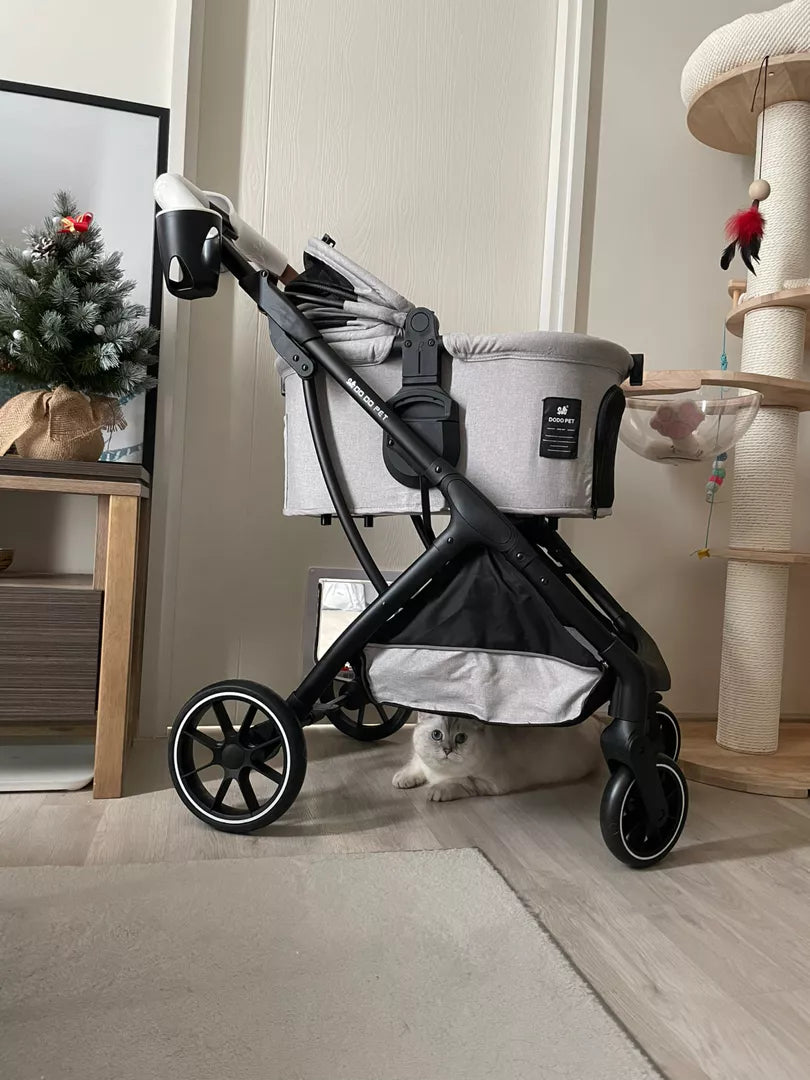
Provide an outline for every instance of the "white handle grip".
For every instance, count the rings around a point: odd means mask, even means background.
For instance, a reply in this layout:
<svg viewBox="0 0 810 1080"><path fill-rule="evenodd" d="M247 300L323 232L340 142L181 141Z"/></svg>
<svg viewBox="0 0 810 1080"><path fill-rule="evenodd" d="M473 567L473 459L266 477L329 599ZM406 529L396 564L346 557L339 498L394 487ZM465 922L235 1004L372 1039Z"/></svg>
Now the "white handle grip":
<svg viewBox="0 0 810 1080"><path fill-rule="evenodd" d="M284 273L289 261L283 253L241 218L237 213L230 199L216 192L204 191L179 174L164 173L154 183L154 198L162 210L189 209L212 209L227 213L231 226L237 235L236 241L241 253L260 269L265 269L278 278Z"/></svg>
<svg viewBox="0 0 810 1080"><path fill-rule="evenodd" d="M157 177L153 189L154 198L162 210L193 209L210 209L210 203L205 193L184 177L178 174L164 173Z"/></svg>

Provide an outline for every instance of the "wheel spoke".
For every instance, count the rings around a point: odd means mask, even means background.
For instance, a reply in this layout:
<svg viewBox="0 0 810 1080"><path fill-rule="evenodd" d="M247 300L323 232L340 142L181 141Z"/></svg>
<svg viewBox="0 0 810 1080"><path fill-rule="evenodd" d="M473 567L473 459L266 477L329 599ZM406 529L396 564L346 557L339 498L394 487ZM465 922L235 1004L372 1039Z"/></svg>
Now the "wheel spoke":
<svg viewBox="0 0 810 1080"><path fill-rule="evenodd" d="M215 760L213 757L210 761L181 775L181 779L185 779L198 774L216 764Z"/></svg>
<svg viewBox="0 0 810 1080"><path fill-rule="evenodd" d="M247 733L251 726L258 710L256 705L251 705L247 711L239 729L239 734L240 738Z"/></svg>
<svg viewBox="0 0 810 1080"><path fill-rule="evenodd" d="M357 727L363 727L363 720L365 713L366 706L365 702L360 705L357 715Z"/></svg>
<svg viewBox="0 0 810 1080"><path fill-rule="evenodd" d="M229 789L232 782L233 777L225 777L220 784L214 797L211 809L215 811L220 809L222 807L224 799Z"/></svg>
<svg viewBox="0 0 810 1080"><path fill-rule="evenodd" d="M240 771L238 778L238 785L249 811L254 812L259 809L259 803L250 781L248 768Z"/></svg>
<svg viewBox="0 0 810 1080"><path fill-rule="evenodd" d="M390 719L383 708L378 701L372 701L372 705L379 716L382 724L386 724Z"/></svg>
<svg viewBox="0 0 810 1080"><path fill-rule="evenodd" d="M280 737L276 725L270 720L266 720L252 728L249 734L247 745L255 749L267 747L280 742Z"/></svg>
<svg viewBox="0 0 810 1080"><path fill-rule="evenodd" d="M213 738L207 734L195 728L185 728L183 733L213 752L219 747L219 743Z"/></svg>
<svg viewBox="0 0 810 1080"><path fill-rule="evenodd" d="M265 763L254 763L251 767L265 777L272 780L279 786L283 781L283 774L272 768Z"/></svg>
<svg viewBox="0 0 810 1080"><path fill-rule="evenodd" d="M213 702L213 709L216 715L224 736L232 736L234 733L234 728L224 703L220 700Z"/></svg>

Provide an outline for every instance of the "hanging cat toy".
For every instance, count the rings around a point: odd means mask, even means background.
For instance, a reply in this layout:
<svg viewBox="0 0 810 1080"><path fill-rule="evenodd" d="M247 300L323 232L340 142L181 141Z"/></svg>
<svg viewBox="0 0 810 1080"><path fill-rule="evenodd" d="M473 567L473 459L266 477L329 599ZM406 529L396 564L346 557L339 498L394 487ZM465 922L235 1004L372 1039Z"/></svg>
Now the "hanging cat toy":
<svg viewBox="0 0 810 1080"><path fill-rule="evenodd" d="M730 242L721 254L720 265L723 270L728 270L738 248L743 262L749 271L756 276L756 270L754 264L759 262L759 252L764 233L765 220L759 208L761 202L767 199L771 191L769 182L761 177L764 143L768 69L769 57L765 56L760 67L751 105L753 113L760 83L763 85L762 112L760 123L760 146L757 178L749 186L749 197L753 200L750 206L739 210L728 219L725 226L726 236Z"/></svg>

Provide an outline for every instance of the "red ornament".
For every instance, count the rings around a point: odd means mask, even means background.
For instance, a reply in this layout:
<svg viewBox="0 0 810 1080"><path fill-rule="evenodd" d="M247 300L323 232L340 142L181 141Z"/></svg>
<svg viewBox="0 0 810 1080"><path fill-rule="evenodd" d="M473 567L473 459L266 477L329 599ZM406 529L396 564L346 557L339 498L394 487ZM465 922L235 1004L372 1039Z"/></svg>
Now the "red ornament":
<svg viewBox="0 0 810 1080"><path fill-rule="evenodd" d="M89 212L85 212L75 218L68 216L62 218L58 232L63 233L87 232L93 220L93 214Z"/></svg>
<svg viewBox="0 0 810 1080"><path fill-rule="evenodd" d="M759 252L764 230L765 221L759 209L759 199L755 199L750 207L740 210L730 217L726 224L726 237L731 241L722 254L720 264L722 269L727 270L734 256L737 246L739 246L741 256L746 267L755 275L756 271L752 262L759 262Z"/></svg>

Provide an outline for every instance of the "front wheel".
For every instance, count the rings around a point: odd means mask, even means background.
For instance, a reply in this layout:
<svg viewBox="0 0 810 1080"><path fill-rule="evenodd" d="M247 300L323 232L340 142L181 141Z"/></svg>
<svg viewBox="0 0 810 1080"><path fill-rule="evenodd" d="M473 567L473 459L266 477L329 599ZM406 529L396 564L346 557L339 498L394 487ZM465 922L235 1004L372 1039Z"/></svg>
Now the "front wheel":
<svg viewBox="0 0 810 1080"><path fill-rule="evenodd" d="M683 830L688 810L688 790L684 776L675 761L661 753L657 758L656 766L667 806L667 817L661 826L654 826L650 821L635 776L626 765L619 765L611 775L604 790L600 810L600 825L604 841L613 855L621 861L635 868L649 867L663 859L676 844Z"/></svg>
<svg viewBox="0 0 810 1080"><path fill-rule="evenodd" d="M194 815L220 831L247 834L280 818L297 798L306 773L307 758L306 745L300 723L286 702L266 686L245 680L228 680L211 685L199 691L183 706L173 725L169 740L169 768L172 782L182 801Z"/></svg>

